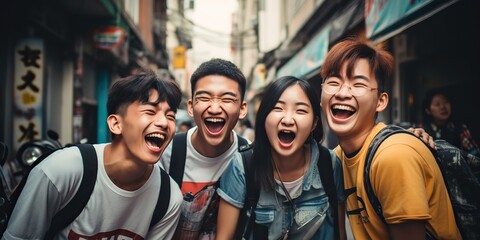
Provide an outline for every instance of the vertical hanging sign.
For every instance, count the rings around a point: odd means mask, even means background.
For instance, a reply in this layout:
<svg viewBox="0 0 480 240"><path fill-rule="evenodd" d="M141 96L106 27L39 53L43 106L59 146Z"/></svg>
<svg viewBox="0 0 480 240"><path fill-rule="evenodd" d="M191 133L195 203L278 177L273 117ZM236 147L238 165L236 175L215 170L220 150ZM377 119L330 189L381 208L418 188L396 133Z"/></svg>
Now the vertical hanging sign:
<svg viewBox="0 0 480 240"><path fill-rule="evenodd" d="M32 38L27 38L19 41L15 47L14 58L14 110L13 129L14 145L13 147L15 151L23 143L35 139L40 139L42 135L43 101L44 88L43 84L44 76L44 45L42 39Z"/></svg>

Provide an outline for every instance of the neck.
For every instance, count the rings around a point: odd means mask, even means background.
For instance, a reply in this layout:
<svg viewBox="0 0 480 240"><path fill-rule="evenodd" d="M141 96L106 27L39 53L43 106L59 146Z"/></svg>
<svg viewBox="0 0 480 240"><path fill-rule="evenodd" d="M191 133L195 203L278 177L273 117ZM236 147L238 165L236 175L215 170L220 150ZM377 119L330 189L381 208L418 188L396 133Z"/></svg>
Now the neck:
<svg viewBox="0 0 480 240"><path fill-rule="evenodd" d="M436 126L441 127L445 126L448 122L448 118L447 120L434 120L433 122Z"/></svg>
<svg viewBox="0 0 480 240"><path fill-rule="evenodd" d="M348 135L338 136L338 141L341 148L343 152L347 154L351 154L356 151L362 147L366 139L370 134L372 132L376 125L373 125L369 128L364 129L360 132L353 133Z"/></svg>
<svg viewBox="0 0 480 240"><path fill-rule="evenodd" d="M120 146L112 144L110 144L105 147L104 154L104 164L105 170L108 176L113 183L120 188L129 191L133 191L138 189L143 186L150 176L153 170L154 165L150 164L139 164L138 161L133 160L125 156L128 156L127 151Z"/></svg>
<svg viewBox="0 0 480 240"><path fill-rule="evenodd" d="M212 145L208 144L208 143L204 137L201 137L197 130L192 134L191 141L192 141L192 145L195 149L197 151L201 154L206 157L212 158L217 157L221 155L227 151L232 145L234 141L233 139L233 135L230 131L229 137L228 137L217 145Z"/></svg>
<svg viewBox="0 0 480 240"><path fill-rule="evenodd" d="M288 157L273 156L274 176L277 180L281 180L286 182L290 182L296 180L301 177L305 174L309 164L310 154L309 147L303 146L301 150Z"/></svg>

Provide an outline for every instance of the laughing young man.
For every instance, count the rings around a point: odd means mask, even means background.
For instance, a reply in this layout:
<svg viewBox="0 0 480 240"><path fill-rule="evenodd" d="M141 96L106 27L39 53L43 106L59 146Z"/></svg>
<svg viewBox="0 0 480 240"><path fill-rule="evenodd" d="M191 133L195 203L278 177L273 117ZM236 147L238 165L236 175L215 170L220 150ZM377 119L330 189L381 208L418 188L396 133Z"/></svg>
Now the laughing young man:
<svg viewBox="0 0 480 240"><path fill-rule="evenodd" d="M425 239L427 231L436 239L462 239L456 225L450 200L440 171L431 152L418 138L405 134L397 134L387 138L376 152L370 171L371 186L382 207L386 223L385 225L375 213L364 189L363 174L365 158L370 144L377 133L387 125L383 123L376 123L377 114L386 109L388 102L388 95L384 89L384 85L393 71L393 58L387 51L373 47L367 43L355 40L345 40L335 45L328 53L321 72L323 78L321 104L330 128L338 137L339 145L335 150L342 162L343 168L347 214L349 218L352 231L356 239Z"/></svg>
<svg viewBox="0 0 480 240"><path fill-rule="evenodd" d="M182 198L180 190L174 181L162 182L161 168L155 165L175 133L175 115L181 99L181 91L175 82L158 78L154 72L146 70L115 81L109 91L107 104L108 116L106 122L112 135L112 143L93 144L98 161L97 175L94 188L85 207L73 220L61 229L50 229L52 219L66 219L65 213L57 215L68 204L76 203L72 209L81 206L79 202L71 200L80 188L84 169L81 152L77 147L69 147L54 152L33 168L15 206L6 231L1 239L171 239L174 233L174 229L179 220ZM163 218L156 223L152 220L155 207L159 199L160 189L163 184L169 184L171 189L168 209Z"/></svg>
<svg viewBox="0 0 480 240"><path fill-rule="evenodd" d="M181 216L174 239L215 239L216 223L219 199L216 190L218 186L218 181L233 157L238 148L237 136L233 129L238 121L246 116L247 108L244 96L246 85L246 79L240 70L231 62L220 59L211 59L198 67L191 77L192 98L188 102L188 113L195 121L196 127L189 129L187 133L187 145L185 166L181 190L184 197ZM162 156L160 163L168 173L172 162L178 159L171 159L172 145L171 143Z"/></svg>

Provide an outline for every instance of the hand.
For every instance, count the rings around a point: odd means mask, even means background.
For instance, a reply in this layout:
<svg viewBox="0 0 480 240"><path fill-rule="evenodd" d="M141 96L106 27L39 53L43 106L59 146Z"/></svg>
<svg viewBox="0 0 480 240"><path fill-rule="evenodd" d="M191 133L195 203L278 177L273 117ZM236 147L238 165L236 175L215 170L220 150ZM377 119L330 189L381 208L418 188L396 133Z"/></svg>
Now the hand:
<svg viewBox="0 0 480 240"><path fill-rule="evenodd" d="M433 137L432 137L422 128L408 128L407 130L411 131L412 133L423 141L427 144L434 149L436 149L435 143Z"/></svg>

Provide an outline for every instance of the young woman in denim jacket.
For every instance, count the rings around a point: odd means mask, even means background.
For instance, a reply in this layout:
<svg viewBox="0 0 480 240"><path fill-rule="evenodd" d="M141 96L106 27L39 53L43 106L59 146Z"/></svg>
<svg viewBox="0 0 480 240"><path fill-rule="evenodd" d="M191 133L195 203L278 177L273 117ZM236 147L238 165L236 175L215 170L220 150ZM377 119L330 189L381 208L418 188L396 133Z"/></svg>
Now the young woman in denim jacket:
<svg viewBox="0 0 480 240"><path fill-rule="evenodd" d="M260 196L255 210L256 216L256 222L268 228L268 239L333 239L334 229L331 207L339 207L339 221L341 239L345 239L345 232L343 194L343 181L341 164L338 158L330 151L331 160L333 164L335 181L339 202L338 206L329 206L329 202L320 178L317 163L319 159L319 150L317 144L323 137L323 129L321 121L321 111L318 98L314 90L308 82L294 77L282 77L272 83L266 88L264 97L257 113L256 120L254 152L251 159L258 164L253 171L260 187ZM217 191L221 198L217 226L217 239L233 239L241 209L243 208L246 194L245 175L241 156L238 152L234 159L225 172L221 179L220 187Z"/></svg>

